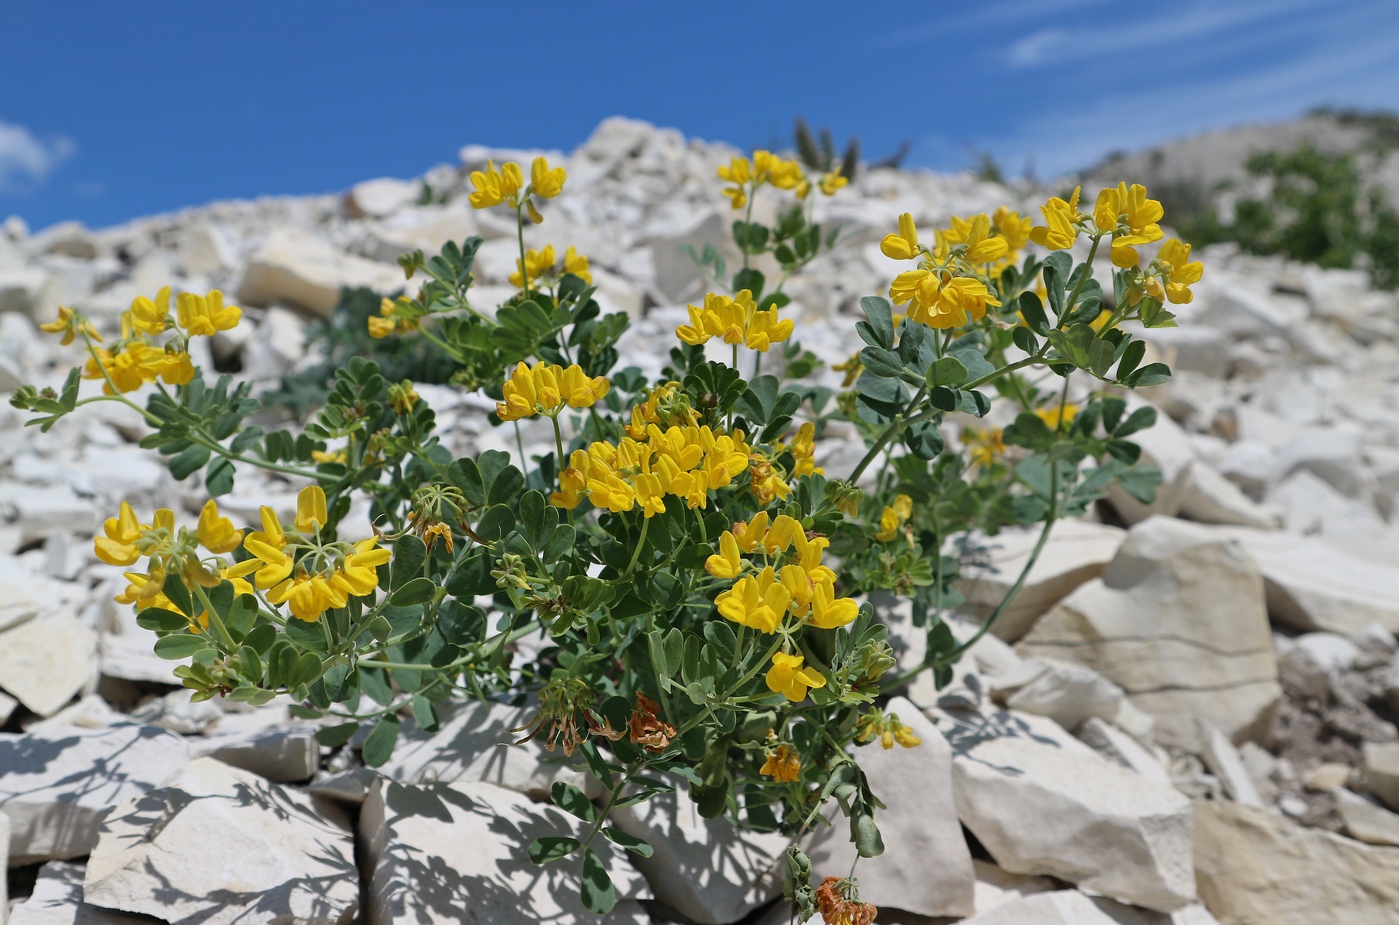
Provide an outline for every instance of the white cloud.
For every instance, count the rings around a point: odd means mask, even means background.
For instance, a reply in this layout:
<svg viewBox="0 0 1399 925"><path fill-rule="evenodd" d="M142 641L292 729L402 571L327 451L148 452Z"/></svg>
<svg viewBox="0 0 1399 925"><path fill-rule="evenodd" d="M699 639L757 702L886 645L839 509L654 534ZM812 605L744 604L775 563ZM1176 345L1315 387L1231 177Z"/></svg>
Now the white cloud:
<svg viewBox="0 0 1399 925"><path fill-rule="evenodd" d="M0 191L10 191L42 183L57 165L72 154L74 150L73 142L65 137L41 139L24 126L0 121Z"/></svg>

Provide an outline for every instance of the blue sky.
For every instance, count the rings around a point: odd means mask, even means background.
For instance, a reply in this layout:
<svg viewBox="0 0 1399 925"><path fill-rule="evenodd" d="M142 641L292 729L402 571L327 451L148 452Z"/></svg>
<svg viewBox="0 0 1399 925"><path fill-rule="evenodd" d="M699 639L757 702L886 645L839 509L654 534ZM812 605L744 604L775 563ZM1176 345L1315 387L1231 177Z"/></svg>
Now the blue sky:
<svg viewBox="0 0 1399 925"><path fill-rule="evenodd" d="M1238 122L1289 118L1316 104L1399 109L1399 4L1391 0L1178 0L1172 4L1093 0L995 0L978 4L741 3L495 2L248 0L226 3L49 1L0 4L0 215L19 214L35 229L71 217L96 227L216 199L330 191L380 175L411 176L454 158L463 143L572 149L607 115L622 114L745 146L785 145L794 115L861 139L867 155L878 157L911 140L910 164L950 170L969 166L973 149L992 152L1012 174L1032 164L1040 177L1088 165L1104 154Z"/></svg>

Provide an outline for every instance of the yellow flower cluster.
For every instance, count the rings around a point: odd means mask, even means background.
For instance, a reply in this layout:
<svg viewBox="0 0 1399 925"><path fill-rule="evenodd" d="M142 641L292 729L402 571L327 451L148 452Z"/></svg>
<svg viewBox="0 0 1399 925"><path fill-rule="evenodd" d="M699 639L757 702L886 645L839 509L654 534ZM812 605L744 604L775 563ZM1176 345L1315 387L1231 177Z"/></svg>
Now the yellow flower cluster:
<svg viewBox="0 0 1399 925"><path fill-rule="evenodd" d="M873 708L857 719L855 739L862 745L878 739L885 750L891 749L896 743L905 748L917 747L922 741L911 729L903 724L897 714L884 712L877 708Z"/></svg>
<svg viewBox="0 0 1399 925"><path fill-rule="evenodd" d="M555 506L573 510L586 496L594 506L617 513L641 507L646 518L665 512L665 496L683 497L689 509L707 507L708 492L727 486L748 466L750 451L742 433L715 434L709 426L671 426L664 430L655 424L648 424L644 441L625 436L617 445L602 440L570 454L568 465L560 474L560 490L550 497Z"/></svg>
<svg viewBox="0 0 1399 925"><path fill-rule="evenodd" d="M998 459L1005 455L1007 448L1003 439L1003 432L1001 428L965 428L961 434L961 441L968 451L972 464L984 468L990 467Z"/></svg>
<svg viewBox="0 0 1399 925"><path fill-rule="evenodd" d="M1011 252L1011 243L1019 240L1023 223L1012 212L1000 217L1007 228L1012 228L1017 237L1013 239L993 230L991 217L984 214L965 220L954 215L952 226L937 233L936 247L931 250L921 243L911 213L903 213L899 219L899 231L886 236L881 243L881 252L893 259L918 261L917 268L897 274L888 293L895 305L909 304L907 318L937 329L955 328L982 319L988 306L1000 306L986 283L993 265L1003 262Z"/></svg>
<svg viewBox="0 0 1399 925"><path fill-rule="evenodd" d="M884 507L880 520L880 529L876 534L876 539L882 542L889 542L895 539L904 523L908 521L912 513L912 500L910 496L902 494L896 496L893 506Z"/></svg>
<svg viewBox="0 0 1399 925"><path fill-rule="evenodd" d="M1160 202L1149 198L1145 185L1123 183L1100 190L1090 219L1078 210L1081 188L1076 187L1068 201L1053 196L1040 208L1046 223L1030 231L1030 240L1053 251L1071 248L1080 234L1110 236L1110 258L1113 265L1123 269L1136 269L1140 262L1139 246L1162 240L1164 233L1158 224L1165 214ZM1189 303L1194 296L1188 287L1203 278L1203 264L1189 261L1190 245L1172 238L1163 244L1153 263L1131 289L1131 304L1136 305L1143 295L1178 304Z"/></svg>
<svg viewBox="0 0 1399 925"><path fill-rule="evenodd" d="M714 293L706 294L703 307L688 305L690 324L677 326L676 336L688 345L703 345L715 336L732 345L742 344L752 350L767 352L773 344L787 340L794 331L794 323L791 319L780 320L777 307L759 310L750 290L744 288L733 298Z"/></svg>
<svg viewBox="0 0 1399 925"><path fill-rule="evenodd" d="M517 271L509 277L510 284L521 289L529 288L529 284L540 278L556 278L569 273L579 277L591 285L592 281L588 258L577 253L575 247L570 246L566 249L561 269L554 268L557 261L554 245L548 245L541 250L527 249L523 263L517 258L516 263Z"/></svg>
<svg viewBox="0 0 1399 925"><path fill-rule="evenodd" d="M737 523L720 537L719 552L706 560L705 569L716 578L737 579L733 586L716 597L717 610L727 619L769 634L776 632L789 612L798 620L828 630L853 622L859 611L854 599L835 597L835 573L820 561L830 541L824 537L808 538L797 520L784 514L771 519L766 511L760 511L746 523ZM743 556L761 556L763 567ZM781 563L774 569L773 560Z"/></svg>
<svg viewBox="0 0 1399 925"><path fill-rule="evenodd" d="M536 225L544 220L533 204L533 197L552 199L561 192L568 176L564 167L550 167L546 158L541 156L535 158L532 164L530 184L526 188L520 164L506 161L498 172L493 162L488 160L487 171L473 171L469 178L474 190L467 199L474 208L481 209L505 204L512 208L524 207Z"/></svg>
<svg viewBox="0 0 1399 925"><path fill-rule="evenodd" d="M552 417L560 413L565 405L577 409L589 407L606 395L610 389L610 381L605 377L588 377L577 364L565 368L540 362L532 367L521 361L503 387L504 401L497 403L497 413L502 421L513 421L541 414Z"/></svg>
<svg viewBox="0 0 1399 925"><path fill-rule="evenodd" d="M778 783L793 782L799 779L802 765L797 751L790 745L785 743L777 745L776 749L766 752L765 761L760 770L761 775L771 777Z"/></svg>
<svg viewBox="0 0 1399 925"><path fill-rule="evenodd" d="M328 523L325 494L319 486L309 486L298 493L298 507L293 532L286 531L272 507L261 507L262 530L248 534L242 545L252 557L227 569L226 578L245 579L250 575L256 588L266 591L267 602L277 605L286 603L294 616L304 621L315 621L328 609L345 606L349 596L363 597L372 594L377 586L377 567L390 561L390 551L376 548L377 538L368 538L352 545L342 543L321 545L317 542L321 527ZM314 550L297 563L292 555L299 547Z"/></svg>
<svg viewBox="0 0 1399 925"><path fill-rule="evenodd" d="M794 191L799 200L805 200L813 187L812 181L806 175L797 161L785 159L767 150L756 150L751 160L741 156L732 158L730 162L717 168L718 177L731 185L722 190L734 209L744 208L754 190L766 183L780 189ZM818 179L814 185L825 195L831 196L848 184L848 178L842 176L838 167Z"/></svg>
<svg viewBox="0 0 1399 925"><path fill-rule="evenodd" d="M398 313L402 303L406 304L408 300L401 297L399 303L384 297L381 302L378 316L371 315L367 320L368 333L375 339L381 339L396 332L402 335L418 328L418 322Z"/></svg>
<svg viewBox="0 0 1399 925"><path fill-rule="evenodd" d="M69 307L60 307L58 320L39 326L45 332L62 334L61 345L69 345L79 335L88 342L89 356L83 368L83 378L92 380L103 379L105 394L129 393L158 379L169 385L185 385L193 379L195 370L187 348L189 337L208 336L232 329L241 321L241 308L223 305L222 293L216 289L204 296L186 292L179 294L177 301L178 321L170 315L170 290L168 286L161 289L154 300L140 295L121 316L121 339L111 346L94 346L103 341L91 324ZM161 347L150 339L170 329L175 329L175 336Z"/></svg>

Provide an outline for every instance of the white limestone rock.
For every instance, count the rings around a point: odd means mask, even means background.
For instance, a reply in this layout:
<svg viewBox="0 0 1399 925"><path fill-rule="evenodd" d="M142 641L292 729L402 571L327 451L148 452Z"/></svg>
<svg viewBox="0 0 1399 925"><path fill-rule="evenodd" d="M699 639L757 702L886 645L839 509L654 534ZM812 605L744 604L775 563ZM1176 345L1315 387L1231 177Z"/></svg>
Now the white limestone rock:
<svg viewBox="0 0 1399 925"><path fill-rule="evenodd" d="M20 735L0 733L0 810L10 821L10 864L15 865L74 858L89 854L96 840L99 823L110 806L145 795L185 763L188 750L182 738L152 726L123 725L94 730L72 727L46 727Z"/></svg>
<svg viewBox="0 0 1399 925"><path fill-rule="evenodd" d="M1230 740L1216 726L1205 720L1199 720L1198 738L1201 744L1201 754L1206 764L1223 785L1226 793L1235 801L1244 805L1262 807L1264 803L1247 770L1238 751Z"/></svg>
<svg viewBox="0 0 1399 925"><path fill-rule="evenodd" d="M416 202L424 189L421 181L405 180L386 177L363 181L354 185L345 196L346 210L352 218L375 217L384 217Z"/></svg>
<svg viewBox="0 0 1399 925"><path fill-rule="evenodd" d="M884 854L858 862L861 901L927 916L966 916L976 911L974 874L970 855L958 821L952 786L952 750L936 726L905 698L894 698L884 707L923 741L912 749L896 746L886 752L876 743L860 748L857 757L873 792L886 806L875 814L885 848ZM806 849L816 872L848 871L856 856L845 819L836 809L831 818L832 825L820 828Z"/></svg>
<svg viewBox="0 0 1399 925"><path fill-rule="evenodd" d="M1268 613L1274 620L1304 631L1321 630L1347 635L1377 623L1392 632L1399 631L1399 568L1357 559L1319 541L1278 531L1260 531L1234 527L1218 529L1221 534L1237 539L1261 570L1265 581Z"/></svg>
<svg viewBox="0 0 1399 925"><path fill-rule="evenodd" d="M309 728L271 728L263 730L217 734L191 741L191 758L209 757L276 782L298 782L310 780L319 769L320 747L314 737L314 730Z"/></svg>
<svg viewBox="0 0 1399 925"><path fill-rule="evenodd" d="M937 718L954 752L954 786L959 816L1002 868L1013 873L1048 875L1164 913L1186 906L1195 896L1191 859L1192 820L1189 800L1171 787L1152 782L1104 758L1045 718L1005 711L945 712Z"/></svg>
<svg viewBox="0 0 1399 925"><path fill-rule="evenodd" d="M466 782L486 782L523 793L544 797L556 780L585 788L585 776L571 768L574 763L546 751L538 738L517 746L513 744L525 735L517 730L529 722L537 711L530 707L514 707L470 701L458 704L439 704L439 731L435 734L424 733L412 722L405 723L392 756L377 770L387 778L403 783L418 784Z"/></svg>
<svg viewBox="0 0 1399 925"><path fill-rule="evenodd" d="M95 680L98 666L97 636L89 626L70 615L60 613L37 617L0 634L0 686L30 710L42 716L52 715Z"/></svg>
<svg viewBox="0 0 1399 925"><path fill-rule="evenodd" d="M1278 527L1278 518L1249 497L1235 484L1211 466L1197 460L1191 465L1189 478L1178 512L1182 517L1203 523L1239 525L1261 529L1272 529Z"/></svg>
<svg viewBox="0 0 1399 925"><path fill-rule="evenodd" d="M1362 745L1362 769L1368 789L1393 809L1399 810L1399 743L1391 742L1387 743L1367 742Z"/></svg>
<svg viewBox="0 0 1399 925"><path fill-rule="evenodd" d="M210 925L349 925L359 912L359 877L354 860L354 842L344 810L208 758L193 760L162 787L115 808L104 821L85 874L85 901L110 909L156 916L170 922L196 921Z"/></svg>
<svg viewBox="0 0 1399 925"><path fill-rule="evenodd" d="M10 914L9 925L139 925L150 922L148 918L102 908L84 902L83 891L84 867L80 864L52 861L43 865L29 897L17 903ZM0 922L4 922L3 909L0 907Z"/></svg>
<svg viewBox="0 0 1399 925"><path fill-rule="evenodd" d="M1120 687L1085 665L1045 658L1025 660L1023 670L1010 679L998 679L992 688L992 698L1010 709L1050 717L1071 733L1092 716L1111 722L1142 739L1150 738L1155 720L1133 707Z"/></svg>
<svg viewBox="0 0 1399 925"><path fill-rule="evenodd" d="M600 837L593 845L612 879L619 902L613 912L600 918L583 909L577 894L577 857L535 867L526 855L527 846L537 837L584 834L584 823L550 805L535 803L522 795L482 782L410 786L380 779L373 784L360 816L359 833L369 891L367 917L368 925L458 925L463 922L490 925L531 925L544 921L560 925L645 925L649 920L636 900L651 898L644 879L621 856L621 850Z"/></svg>
<svg viewBox="0 0 1399 925"><path fill-rule="evenodd" d="M1061 890L1014 897L984 912L963 921L963 925L1169 925L1170 917L1162 914L1144 913L1102 897L1091 897L1075 890Z"/></svg>
<svg viewBox="0 0 1399 925"><path fill-rule="evenodd" d="M989 862L974 859L972 863L976 879L975 888L975 909L978 914L987 912L994 907L1024 896L1053 891L1057 888L1051 878L1010 873Z"/></svg>
<svg viewBox="0 0 1399 925"><path fill-rule="evenodd" d="M1337 789L1333 791L1337 810L1349 835L1357 840L1371 844L1399 846L1399 815L1369 800L1346 789Z"/></svg>
<svg viewBox="0 0 1399 925"><path fill-rule="evenodd" d="M1158 516L1135 526L1101 579L1087 582L1043 617L1017 647L1022 656L1058 658L1087 665L1123 688L1134 705L1155 717L1160 741L1192 748L1196 743L1195 717L1209 718L1236 741L1259 735L1268 728L1280 699L1261 574L1239 545L1205 527Z"/></svg>
<svg viewBox="0 0 1399 925"><path fill-rule="evenodd" d="M1081 520L1065 519L1056 522L1042 551L1016 598L998 619L992 630L996 636L1009 642L1017 641L1044 612L1085 582L1100 576L1127 534L1120 528ZM998 606L1023 569L1038 539L1039 531L1008 530L984 541L990 550L990 564L995 571L971 573L959 582L959 590L966 598L966 609L975 616L985 618Z"/></svg>
<svg viewBox="0 0 1399 925"><path fill-rule="evenodd" d="M1148 504L1140 502L1115 485L1109 489L1108 499L1116 510L1128 524L1135 524L1154 515L1174 516L1178 513L1189 488L1195 455L1190 439L1186 432L1167 415L1158 413L1154 426L1132 435L1130 439L1141 447L1143 461L1152 463L1160 469L1163 481L1157 488L1154 500ZM1130 406L1133 410L1147 405L1136 399Z"/></svg>
<svg viewBox="0 0 1399 925"><path fill-rule="evenodd" d="M1203 903L1224 923L1345 923L1349 925L1391 925L1399 920L1399 849L1369 846L1325 831L1300 827L1275 813L1230 802L1202 802L1196 806L1195 868Z"/></svg>
<svg viewBox="0 0 1399 925"><path fill-rule="evenodd" d="M1075 731L1075 736L1100 754L1156 783L1171 786L1172 780L1167 764L1156 755L1165 755L1158 749L1157 753L1150 751L1137 740L1116 726L1097 717L1091 717Z"/></svg>
<svg viewBox="0 0 1399 925"><path fill-rule="evenodd" d="M298 308L323 318L329 318L339 301L342 288L363 286L387 292L404 287L402 273L395 268L344 253L325 241L303 232L278 227L249 259L236 291L238 300L249 305L262 307L277 303Z"/></svg>
<svg viewBox="0 0 1399 925"><path fill-rule="evenodd" d="M780 834L741 832L726 820L705 820L685 792L681 782L681 791L614 811L615 825L633 836L645 839L654 849L653 857L632 860L646 877L657 899L700 925L716 925L733 922L781 894L780 866L790 840Z"/></svg>

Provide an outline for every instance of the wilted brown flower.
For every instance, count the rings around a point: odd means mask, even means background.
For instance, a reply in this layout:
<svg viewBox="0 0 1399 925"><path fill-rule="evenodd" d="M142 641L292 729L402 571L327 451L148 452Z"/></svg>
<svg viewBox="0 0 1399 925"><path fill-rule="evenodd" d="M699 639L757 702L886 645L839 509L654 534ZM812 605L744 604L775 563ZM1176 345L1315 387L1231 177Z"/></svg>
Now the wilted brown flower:
<svg viewBox="0 0 1399 925"><path fill-rule="evenodd" d="M636 706L629 721L630 741L644 747L647 751L660 752L667 748L676 733L676 729L660 719L658 713L660 705L639 691L636 694Z"/></svg>
<svg viewBox="0 0 1399 925"><path fill-rule="evenodd" d="M859 901L857 891L853 880L834 877L826 877L815 891L816 903L826 925L872 925L878 912L877 906Z"/></svg>

